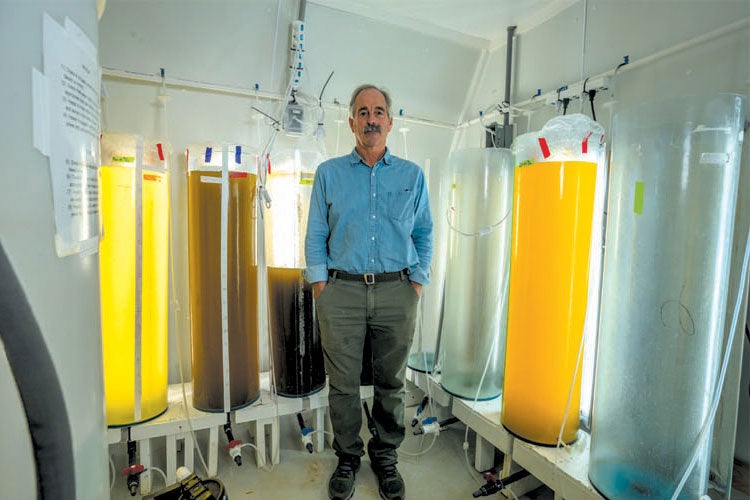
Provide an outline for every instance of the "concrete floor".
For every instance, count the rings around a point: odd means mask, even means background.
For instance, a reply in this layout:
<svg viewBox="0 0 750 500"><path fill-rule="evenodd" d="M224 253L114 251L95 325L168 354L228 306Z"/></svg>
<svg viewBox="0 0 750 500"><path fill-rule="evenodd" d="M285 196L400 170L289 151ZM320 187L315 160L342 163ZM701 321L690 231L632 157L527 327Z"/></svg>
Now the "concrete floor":
<svg viewBox="0 0 750 500"><path fill-rule="evenodd" d="M243 466L237 466L223 450L219 455L218 477L224 484L230 500L253 499L300 499L327 500L327 482L337 463L337 457L328 446L324 452L311 454L302 448L296 420L293 415L281 418L281 438L280 463L260 470L256 465L252 448L243 447ZM413 436L407 422L407 437L399 452L399 469L406 482L407 497L411 500L447 500L473 498L471 494L485 483L481 475L468 465L463 446L466 427L458 422L439 434L433 443L433 436ZM365 456L356 482L354 498L362 500L379 499L377 480L369 465L369 459ZM118 476L111 490L111 500L124 500L131 499L123 479L118 475L127 462L126 446L121 443L110 448L114 468ZM518 499L552 500L553 496L551 490L543 487ZM254 442L246 427L234 428L235 437L246 442ZM158 462L158 457L163 456L163 446L155 439L151 446L156 450L155 465L163 470L164 464ZM468 431L468 461L473 464L474 432ZM164 479L156 472L153 479L154 491L164 488ZM205 473L196 455L196 473L205 478ZM204 451L207 437L199 432L198 439ZM406 408L407 421L411 420L415 408ZM369 438L369 433L363 425L362 436L365 441ZM220 435L220 445L222 450L226 440ZM181 451L177 462L182 463ZM499 494L491 498L503 498Z"/></svg>
<svg viewBox="0 0 750 500"><path fill-rule="evenodd" d="M310 454L303 447L299 438L299 429L294 415L281 417L280 432L281 438L280 463L272 467L268 464L263 468L257 468L253 448L243 447L243 466L237 466L223 450L226 440L221 432L218 462L218 478L223 482L230 500L300 499L327 500L327 482L337 463L337 458L329 446L323 452ZM466 428L462 423L453 424L433 440L434 435L413 436L409 424L415 408L406 408L407 437L399 451L399 469L406 482L407 497L411 500L439 500L472 499L472 493L485 484L481 475L472 468L475 436L470 429L467 436L468 450L464 451ZM126 466L127 456L125 443L110 446L112 465L117 473L111 492L110 500L142 499L141 495L131 497L119 472ZM379 500L376 478L369 465L369 459L365 456L356 482L354 500ZM518 500L552 500L555 496L549 488L542 486L523 495L517 492ZM165 445L156 438L152 443L155 466L164 471ZM234 436L246 443L255 443L248 426L238 426L234 428ZM165 488L164 479L159 473L154 473L152 493ZM206 431L200 431L197 437L204 455L208 438ZM207 475L196 454L194 471L203 479ZM744 491L733 490L731 500L750 500ZM366 442L370 435L363 422L362 437ZM177 464L183 463L183 451L178 451ZM487 498L503 499L502 495L496 494ZM498 454L496 464L500 465L502 457Z"/></svg>

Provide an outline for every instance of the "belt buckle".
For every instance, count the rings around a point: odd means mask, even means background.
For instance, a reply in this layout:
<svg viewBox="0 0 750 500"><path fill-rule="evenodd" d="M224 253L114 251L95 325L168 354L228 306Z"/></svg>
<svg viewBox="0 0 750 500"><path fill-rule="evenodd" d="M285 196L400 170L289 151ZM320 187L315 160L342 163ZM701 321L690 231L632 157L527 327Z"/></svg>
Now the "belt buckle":
<svg viewBox="0 0 750 500"><path fill-rule="evenodd" d="M373 273L366 273L362 276L364 277L364 281L366 285L371 285L375 283L375 274Z"/></svg>

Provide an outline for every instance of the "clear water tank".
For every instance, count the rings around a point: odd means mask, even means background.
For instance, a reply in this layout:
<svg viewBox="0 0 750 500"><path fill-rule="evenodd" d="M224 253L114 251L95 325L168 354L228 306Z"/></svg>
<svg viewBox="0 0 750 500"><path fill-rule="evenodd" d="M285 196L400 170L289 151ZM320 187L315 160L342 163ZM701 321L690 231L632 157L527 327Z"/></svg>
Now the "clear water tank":
<svg viewBox="0 0 750 500"><path fill-rule="evenodd" d="M598 354L594 394L589 475L594 486L608 498L671 498L695 449L697 437L709 412L721 361L744 117L745 103L743 96L721 94L675 98L664 102L644 104L621 111L614 116L610 190ZM710 438L697 450L698 460L679 498L698 498L707 491L710 442Z"/></svg>
<svg viewBox="0 0 750 500"><path fill-rule="evenodd" d="M502 387L507 299L513 176L513 155L509 149L480 148L457 151L451 154L447 171L449 207L444 215L449 226L447 263L445 278L445 292L441 330L442 387L451 394L466 399L488 400L499 396Z"/></svg>

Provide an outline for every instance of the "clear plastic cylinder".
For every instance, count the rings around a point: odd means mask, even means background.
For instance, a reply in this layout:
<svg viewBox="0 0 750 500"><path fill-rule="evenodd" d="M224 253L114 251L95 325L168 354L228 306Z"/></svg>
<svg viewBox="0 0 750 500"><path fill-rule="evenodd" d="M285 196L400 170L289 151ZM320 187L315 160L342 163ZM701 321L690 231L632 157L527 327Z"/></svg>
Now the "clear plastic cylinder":
<svg viewBox="0 0 750 500"><path fill-rule="evenodd" d="M500 394L502 384L507 306L508 271L513 177L513 154L507 149L482 148L457 151L451 154L447 171L449 178L449 204L445 215L449 228L440 354L442 371L441 384L446 391L461 398L484 400L495 398Z"/></svg>
<svg viewBox="0 0 750 500"><path fill-rule="evenodd" d="M614 116L609 205L600 322L600 335L594 394L589 475L594 486L607 498L671 499L692 456L697 453L697 462L678 498L698 498L706 492L709 470L710 438L696 448L697 438L706 420L715 392L722 352L745 105L744 97L728 94L674 98L665 102L644 104L621 111Z"/></svg>
<svg viewBox="0 0 750 500"><path fill-rule="evenodd" d="M129 134L103 133L101 139L101 167L99 171L99 199L102 236L99 249L101 322L106 412L108 426L129 425L156 417L167 409L168 357L168 304L169 180L167 166L168 145ZM139 217L136 210L136 162L141 164L141 209ZM136 241L140 241L140 267L136 262ZM136 297L136 279L140 279L140 296ZM141 158L137 160L139 140L141 145ZM136 319L140 321L140 333L136 332Z"/></svg>
<svg viewBox="0 0 750 500"><path fill-rule="evenodd" d="M200 410L217 412L224 411L224 378L221 272L221 260L226 258L227 280L227 325L230 407L236 409L250 404L259 398L258 276L256 164L257 154L232 146L227 149L229 200L222 200L222 146L190 146L187 151L188 173L188 228L189 282L193 388L193 405ZM226 256L221 254L221 202L228 203Z"/></svg>
<svg viewBox="0 0 750 500"><path fill-rule="evenodd" d="M589 260L595 201L597 172L603 157L603 128L583 115L570 115L552 118L540 132L520 135L514 143L517 166L515 172L512 238L505 375L503 391L502 424L514 435L537 444L556 445L559 437L566 444L576 439L579 423L581 367L577 366L587 307Z"/></svg>
<svg viewBox="0 0 750 500"><path fill-rule="evenodd" d="M448 180L446 169L447 160L426 159L423 164L430 200L430 205L433 222L433 256L430 268L430 285L423 289L417 317L417 327L407 363L409 369L423 373L433 373L439 353L439 335L443 304L443 297L446 267L448 226L446 217L449 201L448 191L446 187Z"/></svg>
<svg viewBox="0 0 750 500"><path fill-rule="evenodd" d="M313 179L318 165L326 158L314 142L304 137L279 136L270 158L271 162L270 172L267 178L268 191L272 200L270 209L265 212L265 239L268 287L270 343L276 392L285 397L301 397L320 391L326 383L322 347L313 300L312 286L303 279L301 270L305 267L304 245Z"/></svg>

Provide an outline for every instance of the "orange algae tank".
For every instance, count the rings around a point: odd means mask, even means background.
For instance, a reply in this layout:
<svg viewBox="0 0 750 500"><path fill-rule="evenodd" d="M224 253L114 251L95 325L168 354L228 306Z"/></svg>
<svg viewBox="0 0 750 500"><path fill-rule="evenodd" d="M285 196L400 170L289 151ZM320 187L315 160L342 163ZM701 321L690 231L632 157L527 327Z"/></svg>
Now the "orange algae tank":
<svg viewBox="0 0 750 500"><path fill-rule="evenodd" d="M538 134L526 134L517 138L514 195L506 359L501 423L516 436L537 444L556 445L559 436L564 443L575 441L579 422L581 368L576 365L586 317L589 263L598 164L602 149L600 142L603 130L596 123L580 114L555 118Z"/></svg>

